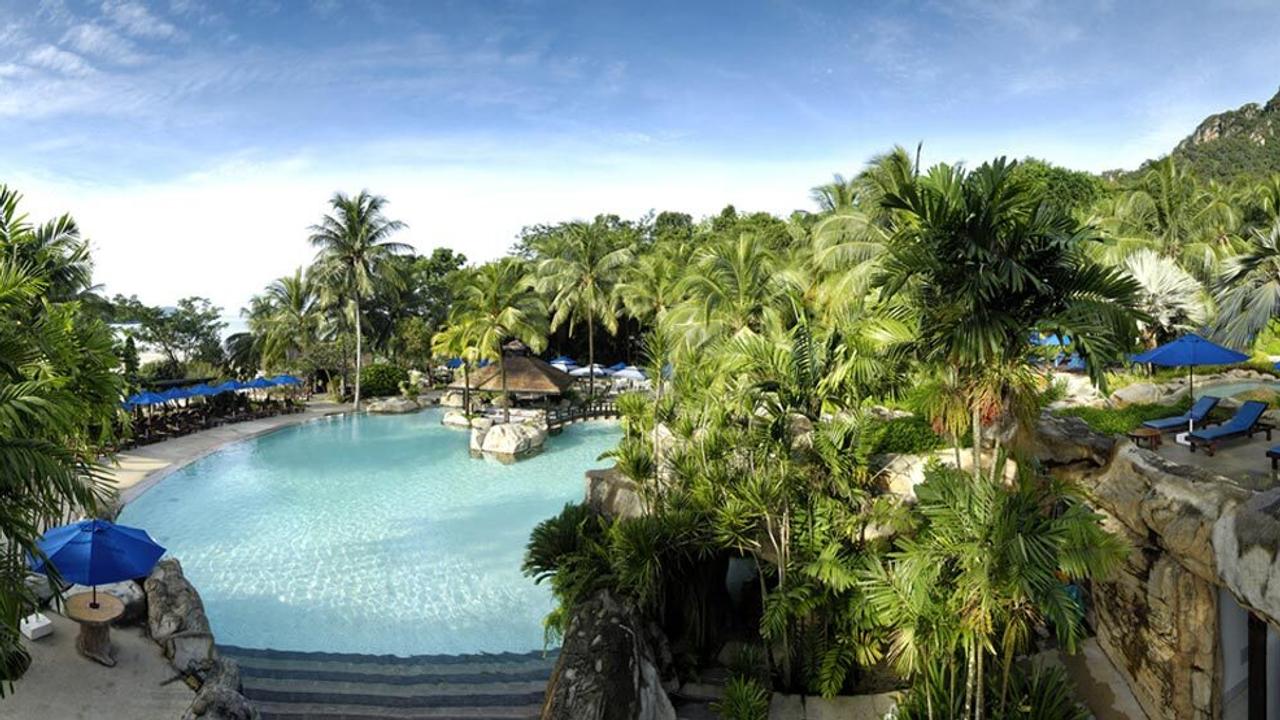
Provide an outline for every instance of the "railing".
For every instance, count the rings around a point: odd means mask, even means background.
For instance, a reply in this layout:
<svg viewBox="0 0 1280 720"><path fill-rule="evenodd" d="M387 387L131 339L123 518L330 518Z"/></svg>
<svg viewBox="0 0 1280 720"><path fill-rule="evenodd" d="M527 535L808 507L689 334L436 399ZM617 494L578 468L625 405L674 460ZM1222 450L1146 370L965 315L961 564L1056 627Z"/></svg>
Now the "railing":
<svg viewBox="0 0 1280 720"><path fill-rule="evenodd" d="M565 408L551 408L546 411L546 424L548 432L558 432L563 426L574 422L602 418L615 418L620 415L615 402L611 400L601 400L581 405L575 405Z"/></svg>

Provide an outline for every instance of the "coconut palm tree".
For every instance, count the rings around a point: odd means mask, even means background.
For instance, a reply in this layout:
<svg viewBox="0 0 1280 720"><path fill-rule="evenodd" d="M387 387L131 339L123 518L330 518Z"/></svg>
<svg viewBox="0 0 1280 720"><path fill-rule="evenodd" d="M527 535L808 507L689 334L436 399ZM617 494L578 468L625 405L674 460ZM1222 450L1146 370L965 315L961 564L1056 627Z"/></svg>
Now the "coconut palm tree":
<svg viewBox="0 0 1280 720"><path fill-rule="evenodd" d="M1238 348L1250 347L1257 335L1280 311L1280 221L1266 230L1255 230L1250 236L1244 251L1224 262L1223 272L1214 288L1218 310L1215 332L1226 343Z"/></svg>
<svg viewBox="0 0 1280 720"><path fill-rule="evenodd" d="M471 365L479 359L479 349L476 343L476 329L473 317L469 316L464 306L456 306L448 319L446 327L432 337L432 353L438 357L456 357L461 360L464 378L463 399L464 414L470 415L472 410L470 380Z"/></svg>
<svg viewBox="0 0 1280 720"><path fill-rule="evenodd" d="M316 269L320 282L335 299L352 306L352 324L355 335L355 381L354 406L358 411L360 403L360 376L362 361L362 325L361 300L371 295L382 265L393 255L410 251L411 246L389 240L390 236L406 226L401 222L387 219L384 214L385 198L362 191L354 197L338 192L329 200L332 211L318 224L311 227L310 243L319 249L316 261Z"/></svg>
<svg viewBox="0 0 1280 720"><path fill-rule="evenodd" d="M545 348L547 327L546 308L541 298L534 290L524 264L515 258L508 257L483 266L467 274L455 299L457 323L470 329L461 332L476 349L479 357L495 361L498 365L504 409L504 421L510 421L506 366L502 346L510 339L520 340L535 353Z"/></svg>
<svg viewBox="0 0 1280 720"><path fill-rule="evenodd" d="M545 258L538 263L536 286L539 291L550 294L551 332L567 323L571 330L578 325L585 325L588 339L588 366L594 366L594 334L597 323L611 334L616 333L619 302L617 285L632 257L632 251L613 230L599 219L591 223L575 222L567 224L543 250ZM594 371L589 376L589 394L594 395Z"/></svg>
<svg viewBox="0 0 1280 720"><path fill-rule="evenodd" d="M876 283L886 295L906 304L918 321L917 357L928 365L954 365L970 387L970 404L976 449L982 447L982 426L1006 417L1013 407L1027 407L1026 398L1015 397L1016 388L1027 387L1023 370L1029 365L1028 336L1039 328L1072 336L1096 383L1104 383L1102 364L1121 357L1136 334L1138 284L1123 272L1095 264L1084 253L1081 246L1095 235L1012 172L1016 164L1001 158L970 172L941 163L920 176L898 177L896 186L888 188L882 201L893 216L893 234Z"/></svg>
<svg viewBox="0 0 1280 720"><path fill-rule="evenodd" d="M87 241L82 240L77 222L69 215L63 215L38 226L30 224L25 216L19 210L22 194L0 183L0 250L11 263L29 268L31 272L44 279L46 297L55 301L77 299L92 291L92 268Z"/></svg>
<svg viewBox="0 0 1280 720"><path fill-rule="evenodd" d="M317 340L322 319L316 283L311 275L298 268L293 275L281 277L272 282L246 313L251 330L262 339L262 361L266 365L297 363L307 365L308 355ZM300 366L291 369L299 370Z"/></svg>

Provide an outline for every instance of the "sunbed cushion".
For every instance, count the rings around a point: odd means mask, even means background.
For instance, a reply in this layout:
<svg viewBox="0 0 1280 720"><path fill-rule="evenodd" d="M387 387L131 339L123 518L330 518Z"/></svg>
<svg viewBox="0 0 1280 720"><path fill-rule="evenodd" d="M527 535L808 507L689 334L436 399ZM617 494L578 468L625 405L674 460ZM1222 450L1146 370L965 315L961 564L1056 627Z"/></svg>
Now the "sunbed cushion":
<svg viewBox="0 0 1280 720"><path fill-rule="evenodd" d="M1232 418L1220 425L1210 428L1203 429L1190 433L1190 438L1197 440L1210 441L1225 437L1229 437L1248 433L1251 428L1260 420L1267 407L1267 403L1256 401L1246 401Z"/></svg>
<svg viewBox="0 0 1280 720"><path fill-rule="evenodd" d="M1160 430L1168 430L1181 428L1192 422L1201 423L1216 406L1221 399L1207 395L1200 397L1188 412L1178 416L1156 419L1143 422L1144 427Z"/></svg>

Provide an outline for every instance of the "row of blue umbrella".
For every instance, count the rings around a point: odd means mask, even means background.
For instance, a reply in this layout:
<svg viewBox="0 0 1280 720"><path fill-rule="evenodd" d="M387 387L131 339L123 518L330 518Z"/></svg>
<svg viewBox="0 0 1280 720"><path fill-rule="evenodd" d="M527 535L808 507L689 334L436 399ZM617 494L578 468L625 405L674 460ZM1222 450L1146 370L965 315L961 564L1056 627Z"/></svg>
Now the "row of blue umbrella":
<svg viewBox="0 0 1280 720"><path fill-rule="evenodd" d="M127 398L124 404L128 408L165 403L177 400L214 395L241 390L266 389L285 386L303 384L301 379L291 375L279 375L272 378L260 377L248 382L229 380L217 385L212 386L202 383L193 386L177 387L160 392L143 391Z"/></svg>

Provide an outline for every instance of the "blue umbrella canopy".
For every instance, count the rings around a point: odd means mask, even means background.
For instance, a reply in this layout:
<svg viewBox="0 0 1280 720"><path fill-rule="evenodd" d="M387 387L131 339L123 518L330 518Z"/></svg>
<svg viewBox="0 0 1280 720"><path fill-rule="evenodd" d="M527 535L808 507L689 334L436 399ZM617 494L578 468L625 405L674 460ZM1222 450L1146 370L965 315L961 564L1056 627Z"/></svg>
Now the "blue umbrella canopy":
<svg viewBox="0 0 1280 720"><path fill-rule="evenodd" d="M258 389L267 389L275 386L275 384L270 380L264 377L258 377L249 382L242 385L243 388Z"/></svg>
<svg viewBox="0 0 1280 720"><path fill-rule="evenodd" d="M460 358L456 358L449 359L444 365L449 369L456 369L462 367L464 361Z"/></svg>
<svg viewBox="0 0 1280 720"><path fill-rule="evenodd" d="M627 363L619 362L607 367L607 369L611 371L617 372L622 370L628 367Z"/></svg>
<svg viewBox="0 0 1280 720"><path fill-rule="evenodd" d="M281 374L271 379L277 386L295 385L299 385L304 382L298 377L286 374Z"/></svg>
<svg viewBox="0 0 1280 720"><path fill-rule="evenodd" d="M36 543L44 558L29 558L34 572L46 573L51 565L62 579L82 585L95 586L146 576L166 550L154 541L146 531L93 518L50 530Z"/></svg>
<svg viewBox="0 0 1280 720"><path fill-rule="evenodd" d="M189 388L172 388L159 394L159 397L163 398L163 401L168 401L188 398L193 396Z"/></svg>
<svg viewBox="0 0 1280 720"><path fill-rule="evenodd" d="M127 405L137 406L161 403L165 402L166 398L158 394L147 391L144 391L129 397L126 401Z"/></svg>
<svg viewBox="0 0 1280 720"><path fill-rule="evenodd" d="M1148 363L1165 367L1186 367L1191 368L1202 365L1221 365L1241 362L1250 359L1247 355L1214 343L1193 333L1182 336L1174 341L1137 355L1132 356L1131 361L1141 363ZM1194 370L1190 370L1190 394L1194 397Z"/></svg>
<svg viewBox="0 0 1280 720"><path fill-rule="evenodd" d="M238 390L243 388L245 386L237 380L227 380L212 388L219 393Z"/></svg>
<svg viewBox="0 0 1280 720"><path fill-rule="evenodd" d="M205 383L201 383L187 388L185 389L193 396L204 396L216 394L219 392Z"/></svg>
<svg viewBox="0 0 1280 720"><path fill-rule="evenodd" d="M625 366L616 372L614 377L629 380L643 380L647 377L643 370L634 366Z"/></svg>

